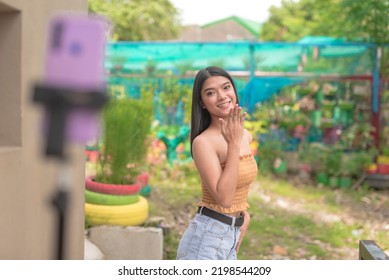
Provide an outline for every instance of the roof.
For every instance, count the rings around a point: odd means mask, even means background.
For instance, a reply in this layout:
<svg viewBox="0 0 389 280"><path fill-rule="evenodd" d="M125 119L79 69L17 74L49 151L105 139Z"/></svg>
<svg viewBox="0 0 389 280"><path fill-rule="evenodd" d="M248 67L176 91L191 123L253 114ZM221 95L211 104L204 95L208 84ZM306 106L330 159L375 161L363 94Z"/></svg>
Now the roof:
<svg viewBox="0 0 389 280"><path fill-rule="evenodd" d="M257 37L259 37L262 26L262 23L246 19L236 16L232 16L221 19L202 25L201 28L205 28L216 25L223 22L231 20L234 21L246 29L252 34Z"/></svg>

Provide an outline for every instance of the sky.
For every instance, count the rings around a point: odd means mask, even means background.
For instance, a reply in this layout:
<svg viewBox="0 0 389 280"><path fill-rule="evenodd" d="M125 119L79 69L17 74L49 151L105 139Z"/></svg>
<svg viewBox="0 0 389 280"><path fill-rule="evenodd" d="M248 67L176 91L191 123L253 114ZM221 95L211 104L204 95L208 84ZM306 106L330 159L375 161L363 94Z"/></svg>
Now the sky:
<svg viewBox="0 0 389 280"><path fill-rule="evenodd" d="M170 0L173 5L181 12L181 16L182 24L185 25L194 24L201 25L231 16L238 16L247 19L259 22L263 22L266 21L269 15L268 10L271 5L280 6L282 0Z"/></svg>

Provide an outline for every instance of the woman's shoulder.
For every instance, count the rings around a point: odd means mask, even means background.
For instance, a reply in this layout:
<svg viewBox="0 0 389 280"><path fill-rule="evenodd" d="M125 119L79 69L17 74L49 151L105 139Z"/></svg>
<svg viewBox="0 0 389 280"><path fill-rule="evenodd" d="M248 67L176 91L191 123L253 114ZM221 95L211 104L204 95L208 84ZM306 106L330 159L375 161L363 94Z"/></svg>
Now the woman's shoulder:
<svg viewBox="0 0 389 280"><path fill-rule="evenodd" d="M196 137L193 141L192 145L192 149L194 153L198 153L195 151L201 151L201 153L206 153L210 154L217 153L217 152L221 145L220 141L220 137L215 135L210 134L205 131Z"/></svg>
<svg viewBox="0 0 389 280"><path fill-rule="evenodd" d="M192 145L193 147L200 146L210 146L212 143L212 139L207 135L208 134L203 132L194 138Z"/></svg>

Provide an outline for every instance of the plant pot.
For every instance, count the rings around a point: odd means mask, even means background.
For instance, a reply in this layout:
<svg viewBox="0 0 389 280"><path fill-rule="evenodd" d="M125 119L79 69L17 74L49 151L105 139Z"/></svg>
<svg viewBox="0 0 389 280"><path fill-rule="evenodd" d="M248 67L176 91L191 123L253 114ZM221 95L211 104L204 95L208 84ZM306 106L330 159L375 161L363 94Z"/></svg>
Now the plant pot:
<svg viewBox="0 0 389 280"><path fill-rule="evenodd" d="M343 176L339 178L339 187L340 187L344 189L349 189L352 185L352 178L347 176Z"/></svg>
<svg viewBox="0 0 389 280"><path fill-rule="evenodd" d="M114 195L102 193L95 192L85 189L85 202L87 203L101 205L127 205L135 203L139 201L139 194L127 195Z"/></svg>
<svg viewBox="0 0 389 280"><path fill-rule="evenodd" d="M355 104L355 102L351 101L340 101L339 103L339 107L343 110L352 110L354 108Z"/></svg>
<svg viewBox="0 0 389 280"><path fill-rule="evenodd" d="M141 225L145 222L148 217L149 205L147 199L141 196L140 196L138 202L132 204L126 205L99 205L95 204L85 203L85 220L87 225L91 226L106 225L129 226L137 226Z"/></svg>
<svg viewBox="0 0 389 280"><path fill-rule="evenodd" d="M377 164L389 164L389 156L379 155L377 158Z"/></svg>
<svg viewBox="0 0 389 280"><path fill-rule="evenodd" d="M294 151L290 152L286 152L285 155L284 155L287 167L287 172L291 174L297 174L299 170L299 166L298 153Z"/></svg>
<svg viewBox="0 0 389 280"><path fill-rule="evenodd" d="M374 174L377 173L378 166L376 165L378 164L373 164L369 165L366 169L366 173L370 174Z"/></svg>
<svg viewBox="0 0 389 280"><path fill-rule="evenodd" d="M310 120L312 125L316 127L320 127L321 122L322 112L319 110L315 110L310 112Z"/></svg>
<svg viewBox="0 0 389 280"><path fill-rule="evenodd" d="M138 182L131 184L122 184L124 185L118 184L113 184L97 182L94 180L94 176L90 176L85 179L85 188L90 191L108 194L121 195L128 195L135 194L139 193L139 192L141 188L141 184Z"/></svg>
<svg viewBox="0 0 389 280"><path fill-rule="evenodd" d="M286 172L287 168L286 162L285 161L278 158L277 158L274 163L274 164L273 168L275 173L278 174L282 174Z"/></svg>
<svg viewBox="0 0 389 280"><path fill-rule="evenodd" d="M297 151L300 143L302 139L293 137L287 140L287 145L286 150L289 151Z"/></svg>
<svg viewBox="0 0 389 280"><path fill-rule="evenodd" d="M341 111L339 107L337 106L335 106L333 110L333 119L335 122L335 123L339 122L340 118Z"/></svg>
<svg viewBox="0 0 389 280"><path fill-rule="evenodd" d="M379 163L377 165L377 173L384 174L389 174L389 164L385 164Z"/></svg>
<svg viewBox="0 0 389 280"><path fill-rule="evenodd" d="M319 184L328 185L329 183L329 177L327 173L325 172L318 172L316 175L316 182Z"/></svg>
<svg viewBox="0 0 389 280"><path fill-rule="evenodd" d="M151 192L152 188L150 185L145 185L144 187L143 185L140 191L140 195L144 196L145 197L149 196Z"/></svg>

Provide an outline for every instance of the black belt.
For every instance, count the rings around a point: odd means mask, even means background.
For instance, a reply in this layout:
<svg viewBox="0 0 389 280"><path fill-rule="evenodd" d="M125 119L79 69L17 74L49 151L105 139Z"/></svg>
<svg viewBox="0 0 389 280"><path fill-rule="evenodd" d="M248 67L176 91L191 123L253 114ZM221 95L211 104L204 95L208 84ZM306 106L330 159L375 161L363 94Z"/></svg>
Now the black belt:
<svg viewBox="0 0 389 280"><path fill-rule="evenodd" d="M237 227L243 226L244 218L241 214L241 216L237 218L228 216L225 215L205 207L199 207L197 213L210 217L226 224Z"/></svg>

